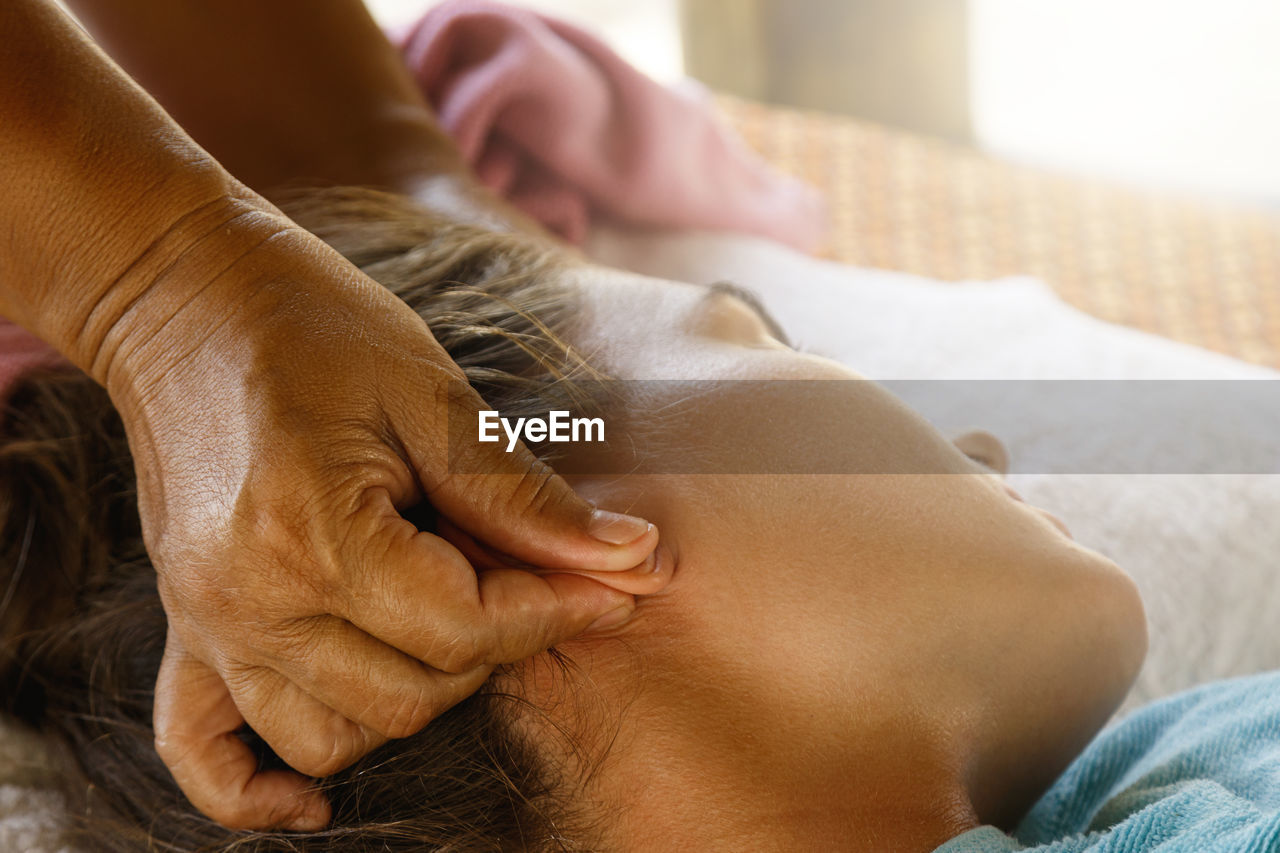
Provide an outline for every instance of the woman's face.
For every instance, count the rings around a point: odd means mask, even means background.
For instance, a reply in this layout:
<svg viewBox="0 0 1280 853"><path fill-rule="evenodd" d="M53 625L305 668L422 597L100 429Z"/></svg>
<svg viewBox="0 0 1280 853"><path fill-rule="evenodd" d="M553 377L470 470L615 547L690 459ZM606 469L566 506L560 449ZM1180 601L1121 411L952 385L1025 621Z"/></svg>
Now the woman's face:
<svg viewBox="0 0 1280 853"><path fill-rule="evenodd" d="M627 707L611 767L633 762L674 780L687 770L709 785L708 761L733 779L810 798L849 796L895 755L903 783L918 791L939 765L965 780L980 818L997 821L1012 795L996 780L1009 778L1027 800L1049 783L1108 717L1128 689L1145 652L1145 621L1135 586L1111 561L1071 540L1052 517L1013 498L998 476L973 461L918 416L872 382L796 383L785 380L859 379L835 362L798 353L783 344L766 318L734 294L592 268L580 276L581 320L567 337L599 368L619 379L771 380L767 383L717 384L697 398L695 420L646 419L645 407L664 408L660 383L631 402L627 421L644 424L645 456L662 474L574 478L577 489L604 507L634 512L658 524L669 558L660 566L671 582L655 593L652 577L600 578L641 594L635 616L609 636L589 636L565 648L608 700ZM901 471L884 474L743 474L681 473L695 447L699 471L740 470L743 457L758 460L759 470ZM823 415L801 436L782 407L805 404L795 390L820 397ZM750 388L759 422L743 432L743 388Z"/></svg>

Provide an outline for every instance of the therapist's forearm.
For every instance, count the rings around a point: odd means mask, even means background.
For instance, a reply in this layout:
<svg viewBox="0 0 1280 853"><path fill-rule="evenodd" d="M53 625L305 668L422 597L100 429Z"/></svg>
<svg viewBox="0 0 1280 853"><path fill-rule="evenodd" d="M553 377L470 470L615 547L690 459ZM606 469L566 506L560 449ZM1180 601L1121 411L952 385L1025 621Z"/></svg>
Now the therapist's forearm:
<svg viewBox="0 0 1280 853"><path fill-rule="evenodd" d="M221 239L231 254L240 242L256 240L287 223L271 206L239 184L173 122L156 103L114 65L53 3L46 0L4 0L0 5L0 197L0 314L26 326L104 384L122 319L145 310L160 311L163 307L143 298L160 270L189 266L194 246ZM182 301L181 287L167 298Z"/></svg>
<svg viewBox="0 0 1280 853"><path fill-rule="evenodd" d="M103 47L206 149L233 174L264 194L280 184L299 179L400 189L410 180L440 173L465 174L466 166L404 68L400 57L359 0L71 0L70 5Z"/></svg>
<svg viewBox="0 0 1280 853"><path fill-rule="evenodd" d="M410 196L441 214L456 220L546 236L536 224L479 185L450 137L443 131L400 56L358 0L72 0L70 4L98 41L231 173L268 198L295 185L352 185L377 187Z"/></svg>

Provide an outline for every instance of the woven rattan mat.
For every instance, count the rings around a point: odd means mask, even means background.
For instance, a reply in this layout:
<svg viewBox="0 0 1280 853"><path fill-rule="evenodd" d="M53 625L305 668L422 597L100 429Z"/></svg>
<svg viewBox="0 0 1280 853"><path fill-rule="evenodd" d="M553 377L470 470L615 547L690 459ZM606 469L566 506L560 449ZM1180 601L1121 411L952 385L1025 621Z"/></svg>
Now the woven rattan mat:
<svg viewBox="0 0 1280 853"><path fill-rule="evenodd" d="M1280 213L1188 201L1012 165L958 146L843 117L784 109L723 97L718 102L731 123L770 161L824 189L831 205L834 229L829 256L846 263L907 271L945 280L987 279L1010 274L1030 274L1046 280L1067 301L1092 315L1273 367L1280 367Z"/></svg>

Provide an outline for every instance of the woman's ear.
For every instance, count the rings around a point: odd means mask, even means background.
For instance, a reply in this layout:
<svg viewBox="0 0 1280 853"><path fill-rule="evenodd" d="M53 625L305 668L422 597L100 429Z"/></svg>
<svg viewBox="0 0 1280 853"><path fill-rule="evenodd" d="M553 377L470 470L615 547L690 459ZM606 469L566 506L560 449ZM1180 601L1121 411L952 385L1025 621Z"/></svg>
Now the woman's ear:
<svg viewBox="0 0 1280 853"><path fill-rule="evenodd" d="M971 459L1003 476L1008 474L1010 462L1009 452L1003 442L993 434L984 430L970 430L953 438L953 444L963 453Z"/></svg>

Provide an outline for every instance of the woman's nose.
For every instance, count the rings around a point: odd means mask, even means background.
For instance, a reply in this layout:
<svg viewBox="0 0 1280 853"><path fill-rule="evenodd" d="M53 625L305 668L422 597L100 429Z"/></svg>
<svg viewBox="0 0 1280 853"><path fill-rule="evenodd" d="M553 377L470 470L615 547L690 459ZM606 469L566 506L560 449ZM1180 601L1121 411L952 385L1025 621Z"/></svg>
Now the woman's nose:
<svg viewBox="0 0 1280 853"><path fill-rule="evenodd" d="M1002 476L1008 474L1009 464L1009 453L1004 444L993 434L984 430L970 430L953 439L954 445L969 458L997 472Z"/></svg>

